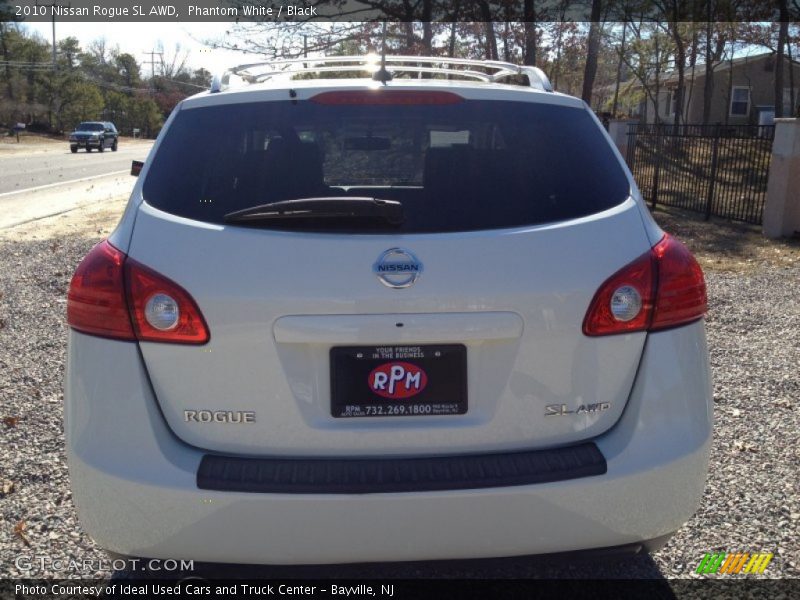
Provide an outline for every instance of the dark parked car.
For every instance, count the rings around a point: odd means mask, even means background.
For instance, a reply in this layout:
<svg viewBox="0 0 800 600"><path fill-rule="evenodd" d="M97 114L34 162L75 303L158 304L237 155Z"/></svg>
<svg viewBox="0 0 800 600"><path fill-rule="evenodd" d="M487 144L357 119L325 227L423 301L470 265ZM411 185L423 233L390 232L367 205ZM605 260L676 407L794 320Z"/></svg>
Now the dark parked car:
<svg viewBox="0 0 800 600"><path fill-rule="evenodd" d="M70 146L71 153L76 153L79 148L85 148L88 153L94 148L102 152L107 148L116 151L118 147L118 133L113 123L109 122L81 122L69 136Z"/></svg>

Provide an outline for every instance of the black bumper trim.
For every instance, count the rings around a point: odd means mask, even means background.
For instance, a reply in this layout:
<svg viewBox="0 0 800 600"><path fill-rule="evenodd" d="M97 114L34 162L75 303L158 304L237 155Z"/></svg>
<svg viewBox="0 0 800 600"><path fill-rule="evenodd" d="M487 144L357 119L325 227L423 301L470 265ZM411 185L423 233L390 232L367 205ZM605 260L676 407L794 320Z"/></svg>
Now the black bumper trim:
<svg viewBox="0 0 800 600"><path fill-rule="evenodd" d="M197 475L197 488L208 490L284 494L365 494L437 491L507 487L560 481L605 474L607 470L606 460L593 441L564 448L519 452L422 458L395 458L373 459L345 458L245 458L208 454L203 457Z"/></svg>

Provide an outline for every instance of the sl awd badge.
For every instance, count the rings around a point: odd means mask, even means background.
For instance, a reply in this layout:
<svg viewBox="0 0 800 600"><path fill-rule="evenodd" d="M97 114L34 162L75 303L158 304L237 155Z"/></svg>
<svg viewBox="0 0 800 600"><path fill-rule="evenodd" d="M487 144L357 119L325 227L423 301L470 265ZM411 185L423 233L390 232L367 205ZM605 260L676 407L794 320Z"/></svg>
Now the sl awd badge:
<svg viewBox="0 0 800 600"><path fill-rule="evenodd" d="M402 248L394 247L383 252L373 266L373 272L385 286L396 289L408 288L418 280L423 271L423 265L411 252Z"/></svg>
<svg viewBox="0 0 800 600"><path fill-rule="evenodd" d="M570 415L593 414L602 412L608 410L610 407L610 403L604 402L600 403L581 404L573 410L570 410L566 404L554 404L545 406L545 416L565 416Z"/></svg>

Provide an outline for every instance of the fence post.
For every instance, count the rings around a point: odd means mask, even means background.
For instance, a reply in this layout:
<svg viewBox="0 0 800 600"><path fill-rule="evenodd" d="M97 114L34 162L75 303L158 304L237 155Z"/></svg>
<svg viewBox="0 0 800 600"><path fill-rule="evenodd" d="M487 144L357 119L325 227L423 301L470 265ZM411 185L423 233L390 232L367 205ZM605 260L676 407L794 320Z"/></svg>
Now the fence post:
<svg viewBox="0 0 800 600"><path fill-rule="evenodd" d="M707 221L710 219L712 211L712 205L714 196L718 162L718 150L720 135L720 130L718 126L714 130L714 136L712 142L712 157L710 178L706 203L705 220Z"/></svg>
<svg viewBox="0 0 800 600"><path fill-rule="evenodd" d="M792 235L800 230L800 119L786 119L775 119L775 128L763 221L763 233L766 237L773 238Z"/></svg>
<svg viewBox="0 0 800 600"><path fill-rule="evenodd" d="M656 139L655 148L655 159L653 183L653 194L651 204L651 210L655 210L657 204L658 196L660 173L662 151L661 144L662 146L660 131L661 133L661 125L658 123L654 123L654 130Z"/></svg>
<svg viewBox="0 0 800 600"><path fill-rule="evenodd" d="M628 155L628 125L634 122L618 119L612 119L609 124L608 131L609 135L620 153L629 165L631 164L631 156Z"/></svg>

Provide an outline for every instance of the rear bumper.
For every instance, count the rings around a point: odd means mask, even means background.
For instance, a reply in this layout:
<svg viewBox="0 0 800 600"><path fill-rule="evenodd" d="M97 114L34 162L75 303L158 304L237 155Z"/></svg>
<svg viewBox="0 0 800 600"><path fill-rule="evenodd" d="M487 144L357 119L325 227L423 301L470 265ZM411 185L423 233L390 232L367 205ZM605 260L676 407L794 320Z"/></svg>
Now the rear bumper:
<svg viewBox="0 0 800 600"><path fill-rule="evenodd" d="M71 332L65 396L65 427L73 494L83 526L99 545L119 554L216 562L298 564L477 558L552 553L634 544L669 534L683 525L696 510L705 485L712 428L711 389L703 322L650 335L631 397L618 424L594 440L607 462L606 474L546 483L481 489L365 494L284 494L199 490L196 474L204 453L177 440L167 428L147 382L136 344L113 342Z"/></svg>

